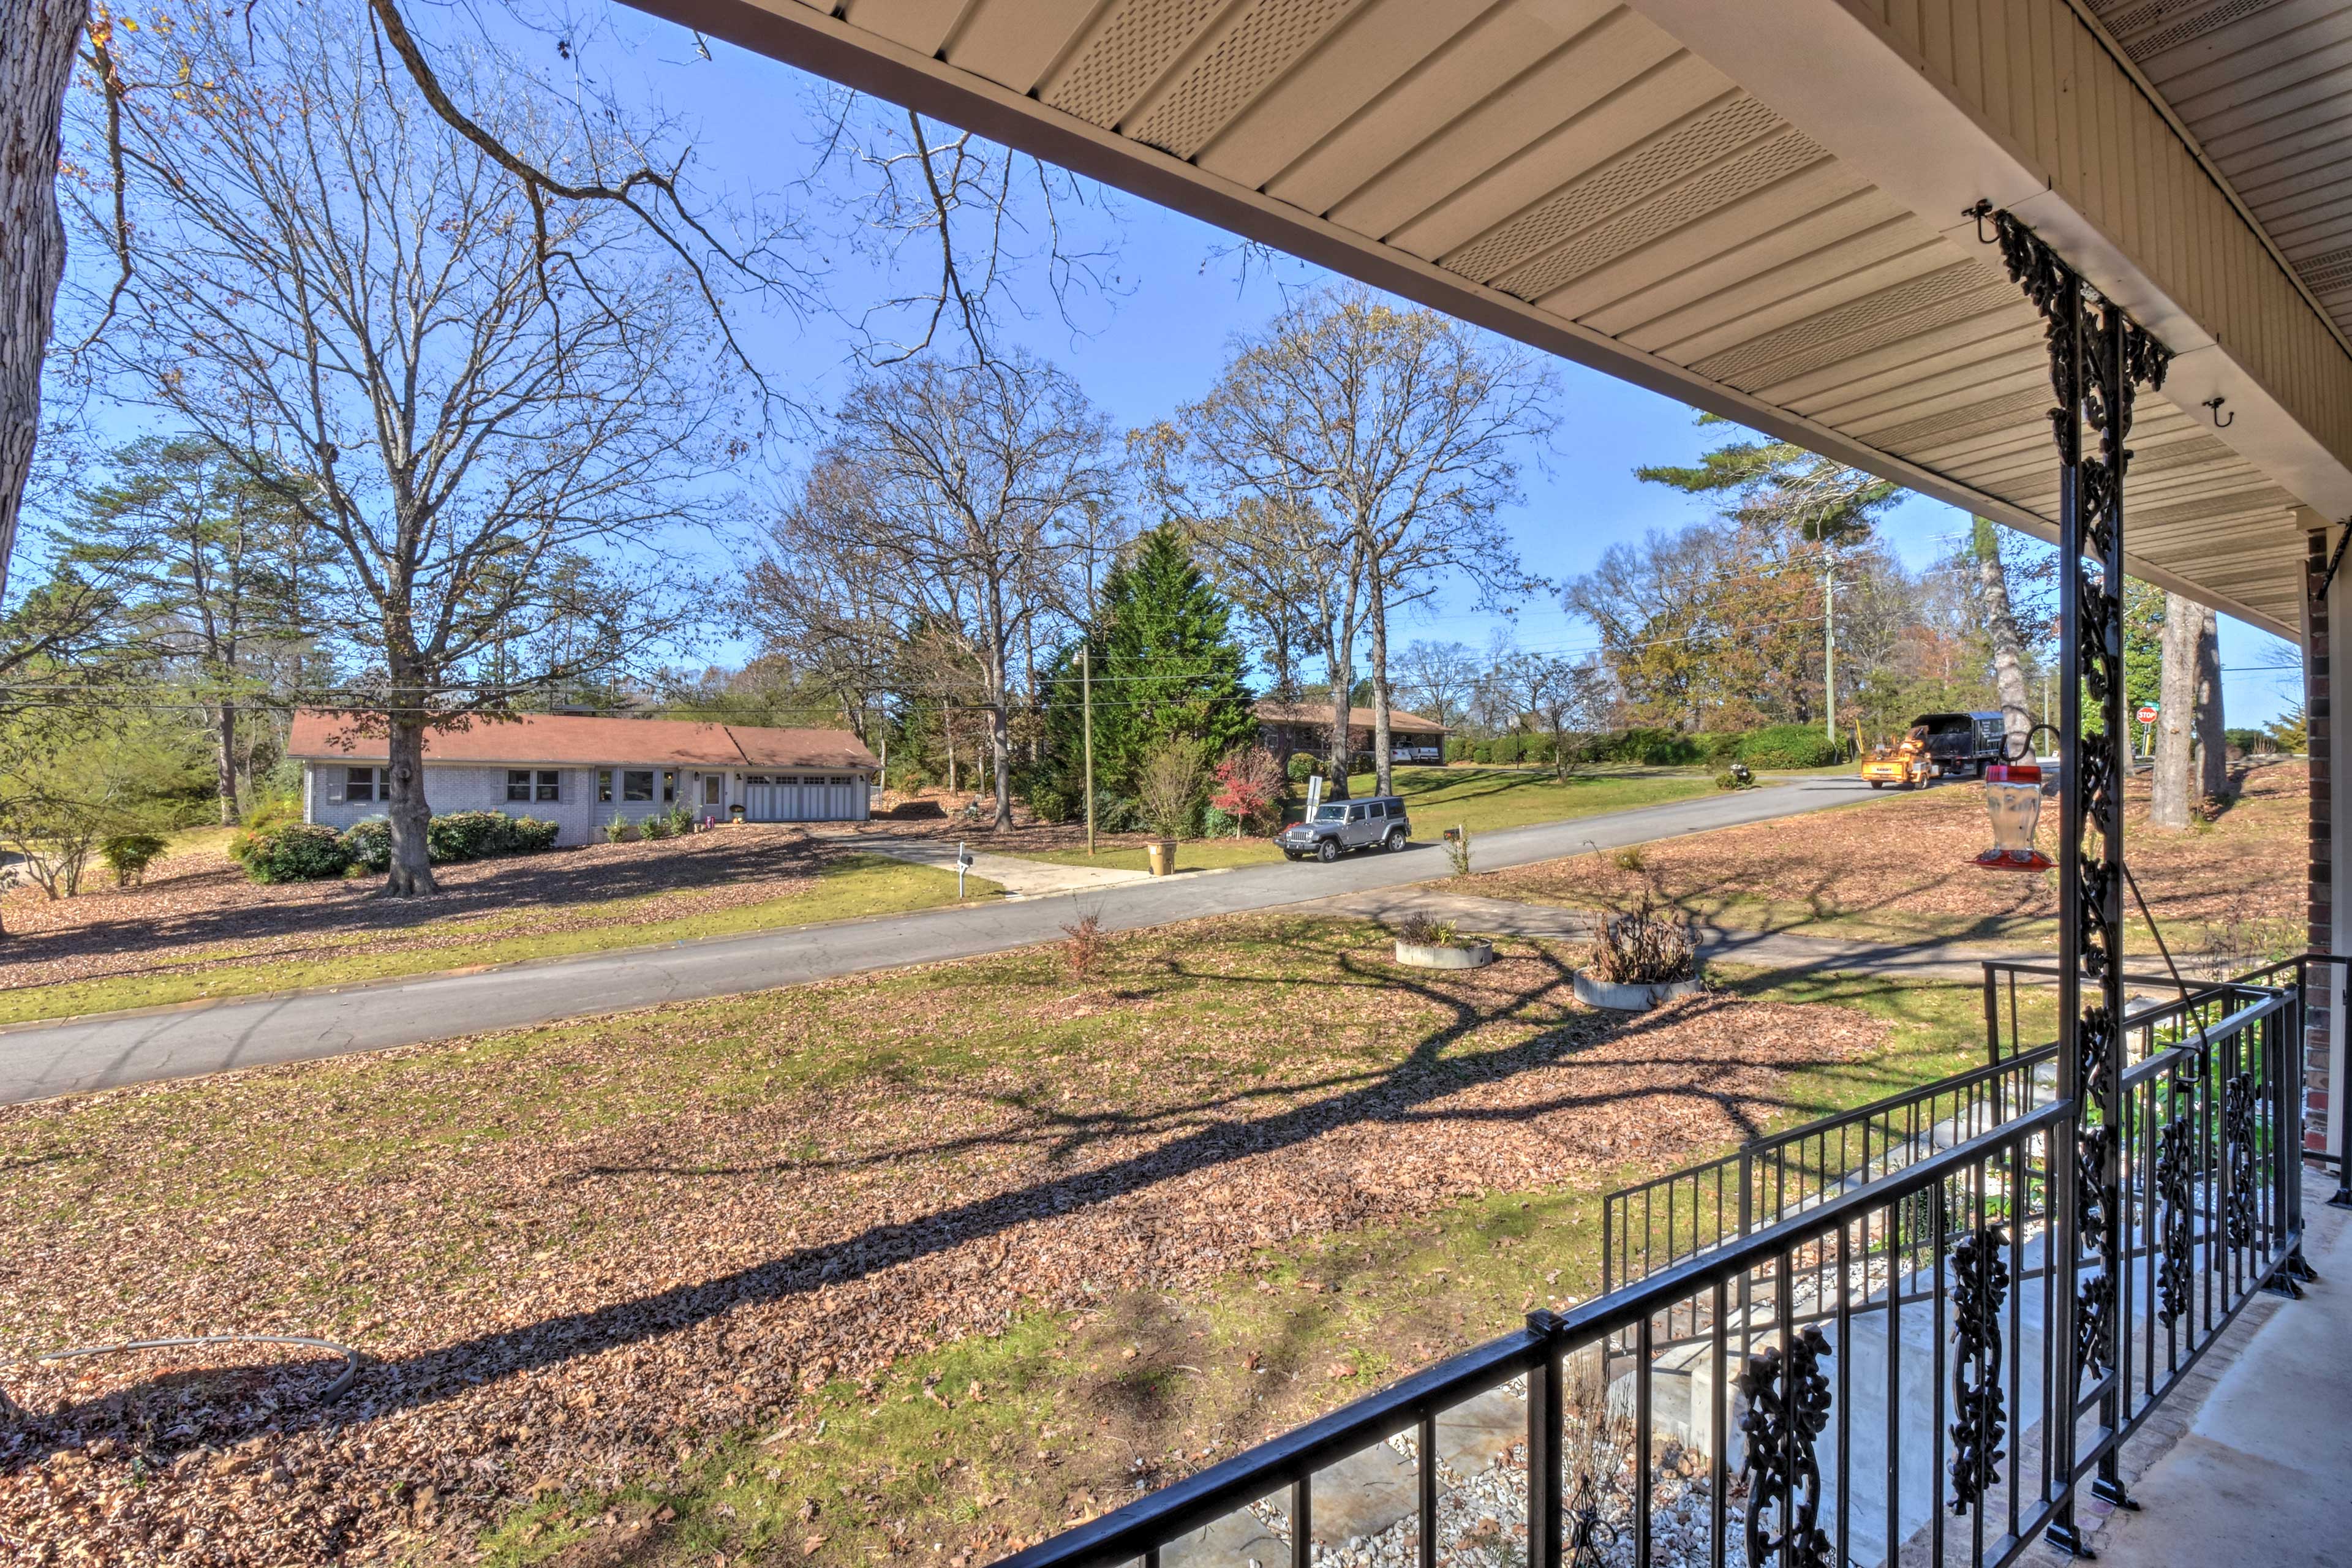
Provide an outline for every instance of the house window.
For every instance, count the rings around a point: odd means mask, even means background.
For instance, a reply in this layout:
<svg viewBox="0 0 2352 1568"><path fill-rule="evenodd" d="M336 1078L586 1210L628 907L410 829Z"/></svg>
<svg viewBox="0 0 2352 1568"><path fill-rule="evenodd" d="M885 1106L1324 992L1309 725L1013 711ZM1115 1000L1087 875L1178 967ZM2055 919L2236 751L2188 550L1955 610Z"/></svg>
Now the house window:
<svg viewBox="0 0 2352 1568"><path fill-rule="evenodd" d="M610 804L614 799L614 774L612 770L598 770L597 776L597 798L600 804Z"/></svg>
<svg viewBox="0 0 2352 1568"><path fill-rule="evenodd" d="M541 802L557 802L560 798L560 772L556 770L541 770L536 773L535 798Z"/></svg>
<svg viewBox="0 0 2352 1568"><path fill-rule="evenodd" d="M556 770L509 769L508 773L506 798L510 802L554 802L560 800L560 773Z"/></svg>
<svg viewBox="0 0 2352 1568"><path fill-rule="evenodd" d="M510 802L529 802L532 797L532 773L530 770L508 770L506 797Z"/></svg>
<svg viewBox="0 0 2352 1568"><path fill-rule="evenodd" d="M707 805L716 806L723 804L724 780L720 774L705 774L703 781L703 803Z"/></svg>
<svg viewBox="0 0 2352 1568"><path fill-rule="evenodd" d="M665 804L675 803L677 798L677 774L674 770L665 770L661 776L662 782L661 799Z"/></svg>
<svg viewBox="0 0 2352 1568"><path fill-rule="evenodd" d="M751 786L766 786L772 782L767 775L746 775L745 784Z"/></svg>
<svg viewBox="0 0 2352 1568"><path fill-rule="evenodd" d="M855 783L854 778L847 776L835 776L828 779L828 784L836 786L845 786Z"/></svg>
<svg viewBox="0 0 2352 1568"><path fill-rule="evenodd" d="M389 801L389 781L384 775L388 770L368 767L351 767L346 769L345 800L355 802Z"/></svg>
<svg viewBox="0 0 2352 1568"><path fill-rule="evenodd" d="M651 802L654 798L654 772L650 770L625 770L622 774L622 797L625 802Z"/></svg>

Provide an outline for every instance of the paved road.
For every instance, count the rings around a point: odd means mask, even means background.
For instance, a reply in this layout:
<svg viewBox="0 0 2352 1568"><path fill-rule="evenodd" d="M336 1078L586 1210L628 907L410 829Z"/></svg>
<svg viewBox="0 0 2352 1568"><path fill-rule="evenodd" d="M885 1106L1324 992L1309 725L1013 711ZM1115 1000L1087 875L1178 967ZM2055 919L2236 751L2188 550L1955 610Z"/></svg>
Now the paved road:
<svg viewBox="0 0 2352 1568"><path fill-rule="evenodd" d="M556 960L490 970L0 1029L0 1104L261 1064L315 1058L686 999L740 993L857 972L965 957L1055 939L1063 924L1090 911L1115 931L1379 890L1444 875L1445 860L1435 844L1418 844L1402 854L1369 853L1328 865L1279 862L1074 893ZM1869 794L1856 779L1830 777L1483 835L1475 841L1476 868L1490 869L1832 807Z"/></svg>

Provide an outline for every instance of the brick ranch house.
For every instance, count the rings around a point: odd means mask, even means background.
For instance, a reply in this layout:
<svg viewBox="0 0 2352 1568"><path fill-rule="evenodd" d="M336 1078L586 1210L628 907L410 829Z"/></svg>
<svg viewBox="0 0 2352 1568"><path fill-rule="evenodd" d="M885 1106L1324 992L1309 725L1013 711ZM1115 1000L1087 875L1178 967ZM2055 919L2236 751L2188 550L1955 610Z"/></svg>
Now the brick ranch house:
<svg viewBox="0 0 2352 1568"><path fill-rule="evenodd" d="M1286 763L1291 752L1303 751L1319 756L1324 752L1331 723L1330 705L1312 703L1288 704L1262 700L1255 707L1263 742ZM1400 763L1442 763L1447 727L1420 715L1391 708L1390 718L1393 762ZM1350 709L1349 741L1351 753L1360 760L1370 759L1373 750L1376 714L1370 707Z"/></svg>
<svg viewBox="0 0 2352 1568"><path fill-rule="evenodd" d="M425 748L426 797L435 814L488 809L555 821L562 846L592 842L616 814L634 822L686 805L698 819L767 822L866 821L878 760L849 731L572 715L526 715L427 733ZM386 741L362 733L345 716L307 709L295 714L288 751L302 765L304 821L341 828L383 812L388 795Z"/></svg>

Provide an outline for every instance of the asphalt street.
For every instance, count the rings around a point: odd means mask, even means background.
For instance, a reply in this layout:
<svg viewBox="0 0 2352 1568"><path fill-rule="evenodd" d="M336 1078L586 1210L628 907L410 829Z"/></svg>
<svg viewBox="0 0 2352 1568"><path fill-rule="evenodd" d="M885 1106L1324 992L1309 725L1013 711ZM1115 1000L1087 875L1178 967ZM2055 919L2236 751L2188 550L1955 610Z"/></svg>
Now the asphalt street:
<svg viewBox="0 0 2352 1568"><path fill-rule="evenodd" d="M1064 923L1095 912L1108 930L1121 931L1393 889L1444 876L1448 867L1434 837L1443 822L1416 823L1430 838L1401 853L1366 852L1332 864L1276 862L1071 893L567 958L488 970L29 1025L0 1030L0 1104L141 1082L198 1076L242 1067L317 1058L700 997L749 992L847 973L967 957L1056 939ZM1493 869L1818 810L1868 797L1866 785L1850 777L1817 779L1481 835L1474 842L1474 868Z"/></svg>

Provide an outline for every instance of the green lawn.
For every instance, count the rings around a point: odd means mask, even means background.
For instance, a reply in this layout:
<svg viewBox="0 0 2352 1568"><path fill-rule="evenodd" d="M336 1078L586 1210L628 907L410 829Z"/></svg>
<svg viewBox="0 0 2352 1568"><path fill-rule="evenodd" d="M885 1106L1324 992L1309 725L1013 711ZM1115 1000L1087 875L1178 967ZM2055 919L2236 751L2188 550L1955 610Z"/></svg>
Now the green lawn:
<svg viewBox="0 0 2352 1568"><path fill-rule="evenodd" d="M1392 778L1397 791L1406 801L1417 839L1436 840L1446 827L1466 826L1474 837L1484 832L1653 805L1712 792L1712 777L1689 770L1622 770L1581 774L1564 782L1542 771L1454 767L1399 768ZM1265 837L1185 840L1178 850L1179 869L1244 865L1279 859L1280 852ZM1090 858L1083 848L1030 852L1019 858L1052 862L1145 870L1146 852L1139 844L1108 844ZM1359 797L1375 793L1376 776L1367 773L1350 779L1350 793Z"/></svg>
<svg viewBox="0 0 2352 1568"><path fill-rule="evenodd" d="M321 938L321 948L298 956L257 955L252 963L236 963L236 949L216 949L174 955L181 962L207 965L180 972L124 975L0 992L0 1025L290 990L325 987L632 947L649 946L938 907L957 901L954 873L872 856L856 855L829 861L818 871L818 886L803 892L699 915L630 921L629 908L651 900L621 900L597 907L597 913L617 917L613 923L553 932L530 931L546 913L526 911L467 923L468 939L454 943L357 952L384 934L367 931ZM999 885L975 877L966 883L967 900L999 897Z"/></svg>

